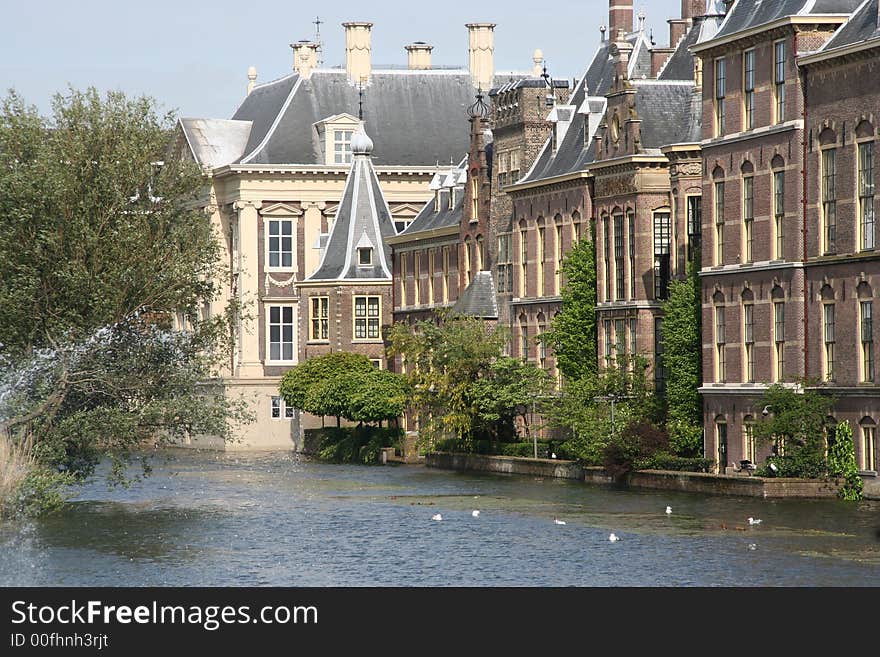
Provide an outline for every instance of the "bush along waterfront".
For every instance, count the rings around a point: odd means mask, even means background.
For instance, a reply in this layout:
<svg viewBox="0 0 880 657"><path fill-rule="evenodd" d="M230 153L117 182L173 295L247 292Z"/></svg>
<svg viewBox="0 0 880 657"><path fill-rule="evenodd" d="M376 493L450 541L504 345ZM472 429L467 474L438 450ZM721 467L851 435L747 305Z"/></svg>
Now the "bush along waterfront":
<svg viewBox="0 0 880 657"><path fill-rule="evenodd" d="M162 444L188 434L205 433L229 438L235 424L250 419L244 405L230 400L209 385L219 366L231 357L231 329L238 309L232 306L207 318L200 310L215 300L226 276L208 217L195 206L202 189L202 174L196 165L170 154L174 116L159 114L153 99L73 90L54 96L52 118L44 118L12 91L0 104L0 275L0 436L11 461L4 461L2 490L4 511L42 512L57 508L65 496L64 485L90 477L99 459L112 458L111 480L121 483L131 449L147 443Z"/></svg>

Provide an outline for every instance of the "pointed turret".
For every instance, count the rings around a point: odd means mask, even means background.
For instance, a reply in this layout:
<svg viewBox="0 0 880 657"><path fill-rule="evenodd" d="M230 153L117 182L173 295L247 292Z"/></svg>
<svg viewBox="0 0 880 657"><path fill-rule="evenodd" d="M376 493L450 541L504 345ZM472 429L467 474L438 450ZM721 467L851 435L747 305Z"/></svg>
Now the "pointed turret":
<svg viewBox="0 0 880 657"><path fill-rule="evenodd" d="M380 188L377 176L371 160L373 143L362 127L351 138L352 163L341 200L317 270L305 280L309 281L354 279L367 280L391 280L391 251L385 240L396 234L390 210Z"/></svg>

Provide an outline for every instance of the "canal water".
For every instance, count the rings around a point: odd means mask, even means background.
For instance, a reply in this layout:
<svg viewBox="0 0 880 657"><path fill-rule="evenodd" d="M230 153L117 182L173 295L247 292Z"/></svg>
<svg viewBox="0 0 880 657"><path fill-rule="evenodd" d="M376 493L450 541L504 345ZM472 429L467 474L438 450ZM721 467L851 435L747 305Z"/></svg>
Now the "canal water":
<svg viewBox="0 0 880 657"><path fill-rule="evenodd" d="M128 488L111 488L101 476L80 488L69 510L44 520L0 524L0 586L581 586L880 586L880 502L766 500L654 491L636 491L546 478L448 472L417 466L374 467L318 463L290 453L245 454L173 450L154 458L154 474ZM762 521L750 526L749 516ZM608 541L612 532L621 540Z"/></svg>

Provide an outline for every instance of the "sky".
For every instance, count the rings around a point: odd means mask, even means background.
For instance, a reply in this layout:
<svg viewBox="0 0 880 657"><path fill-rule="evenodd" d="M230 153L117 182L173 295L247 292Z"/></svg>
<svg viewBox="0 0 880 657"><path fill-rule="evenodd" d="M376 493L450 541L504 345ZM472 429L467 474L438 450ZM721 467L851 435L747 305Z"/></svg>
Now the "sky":
<svg viewBox="0 0 880 657"><path fill-rule="evenodd" d="M13 88L44 114L50 114L52 95L69 87L123 90L127 95L152 95L163 109L184 117L229 118L246 94L248 66L256 66L259 84L291 73L293 57L289 43L315 37L314 19L320 16L324 66L344 65L344 33L341 23L348 21L372 21L372 65L406 65L405 45L417 40L433 44L433 64L467 66L467 22L495 22L495 69L530 71L534 48L541 48L553 78L578 78L598 45L600 26L608 23L608 0L555 0L551 2L511 0L391 0L373 3L338 0L327 7L315 2L251 0L215 0L208 2L157 0L142 4L117 0L5 0L2 13L6 29L0 44L0 92ZM680 0L635 0L635 9L646 12L646 29L652 29L658 46L668 43L668 18L680 15Z"/></svg>

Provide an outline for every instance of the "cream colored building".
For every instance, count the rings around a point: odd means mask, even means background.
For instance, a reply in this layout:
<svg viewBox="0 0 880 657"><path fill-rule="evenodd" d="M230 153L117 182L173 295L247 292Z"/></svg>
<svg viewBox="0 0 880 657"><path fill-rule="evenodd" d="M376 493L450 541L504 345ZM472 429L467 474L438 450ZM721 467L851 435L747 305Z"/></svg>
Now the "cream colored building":
<svg viewBox="0 0 880 657"><path fill-rule="evenodd" d="M212 312L218 312L232 296L242 301L249 316L238 326L236 354L223 375L227 394L250 400L257 421L241 429L238 441L225 447L231 449L300 448L303 428L320 425L320 419L299 416L295 410L286 408L277 393L282 374L303 359L330 350L367 351L380 367L386 367L380 329L391 323L392 298L381 299L377 310L372 293L356 280L321 281L321 298L315 296L315 280L308 280L332 254L324 253L352 165L351 140L363 123L373 141L372 166L396 231L402 231L432 195L428 185L439 168L459 161L469 146L465 110L472 102L477 89L493 86L493 23L468 23L470 69L431 68L431 45L419 42L407 46L408 68L377 69L371 65L371 22L343 23L346 34L345 68L319 68L317 44L307 41L294 43L293 73L258 86L254 68L248 69L248 94L231 119L184 118L179 121L178 148L203 166L210 187L204 210L210 215L234 279ZM360 339L359 312L379 313L379 339L371 327L368 338ZM223 447L218 441L204 440L197 445ZM390 275L385 286L391 295Z"/></svg>

